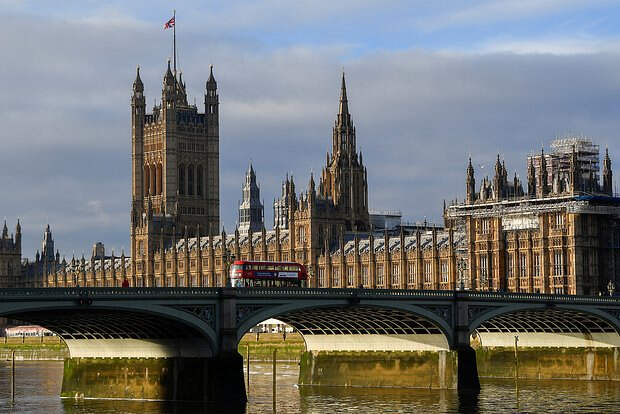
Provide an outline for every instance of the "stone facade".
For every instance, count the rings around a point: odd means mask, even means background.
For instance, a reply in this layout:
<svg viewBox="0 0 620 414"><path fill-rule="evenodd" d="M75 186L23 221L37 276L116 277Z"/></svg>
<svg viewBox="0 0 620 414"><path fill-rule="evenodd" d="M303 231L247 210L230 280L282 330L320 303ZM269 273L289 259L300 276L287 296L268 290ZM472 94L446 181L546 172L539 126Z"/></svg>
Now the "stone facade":
<svg viewBox="0 0 620 414"><path fill-rule="evenodd" d="M286 177L282 190L282 198L274 202L274 229L268 231L254 220L240 220L241 226L228 236L223 229L218 235L214 233L214 223L209 215L203 221L186 210L195 202L202 203L196 191L190 197L189 190L178 190L182 172L164 179L167 159L162 140L162 151L148 152L139 143L145 141L142 124L143 88L138 74L135 82L132 104L134 163L132 221L132 256L108 256L74 259L59 267L58 271L45 274L42 280L44 286L120 286L126 278L131 286L226 286L228 267L233 259L297 261L309 268L309 287L340 287L454 289L457 284L456 258L464 255L464 233L457 234L450 230L422 228L378 233L372 231L369 218L367 172L361 155L356 149L356 132L350 115L344 75L342 79L339 108L333 130L331 154L328 154L317 189L312 173L305 192L297 196L293 177ZM244 200L239 211L257 209L260 204L254 169L250 166L244 186ZM174 77L168 71L165 77L162 106L154 108L154 115L169 105L185 109L184 85L178 80L177 87L184 94L173 99L167 96L167 85L174 85ZM155 118L169 116L162 113L143 118L151 123ZM148 136L166 137L163 129ZM208 84L207 97L213 97ZM172 187L172 195L165 189Z"/></svg>
<svg viewBox="0 0 620 414"><path fill-rule="evenodd" d="M181 74L172 73L169 62L163 81L161 104L153 107L152 113L147 114L144 88L138 69L134 83L131 101L132 136L132 179L131 242L131 273L145 280L154 278L154 255L188 232L202 231L209 233L217 233L219 226L219 99L216 82L211 67L204 97L204 113L200 113L195 105L188 104L186 89Z"/></svg>
<svg viewBox="0 0 620 414"><path fill-rule="evenodd" d="M17 286L121 286L126 279L130 286L227 286L229 265L235 260L297 261L308 268L310 287L351 287L413 289L463 289L580 294L599 294L611 282L618 283L620 256L620 201L613 197L611 161L606 152L601 175L598 171L598 146L582 139L555 141L552 152L532 155L528 159L527 190L516 175L509 181L505 164L497 158L494 178L483 178L478 191L471 159L467 169L465 202L444 207L445 228L400 226L380 233L372 228L369 216L367 170L360 152L356 151L356 132L350 115L344 74L331 145L317 186L311 173L306 191L297 195L292 175L283 181L281 198L274 201L274 229L265 230L255 171L251 166L246 177L240 209L240 226L231 234L219 229L219 143L217 86L212 71L207 82L204 115L187 102L184 82L168 68L163 80L162 103L146 115L144 89L138 70L132 91L132 168L131 255L95 254L89 259L62 260L44 243L44 255L28 266Z"/></svg>
<svg viewBox="0 0 620 414"><path fill-rule="evenodd" d="M264 210L263 205L260 199L260 189L258 186L256 179L256 175L252 165L250 163L242 188L242 200L239 206L239 215L238 219L239 227L239 232L244 235L249 233L250 231L255 232L261 231L264 226Z"/></svg>
<svg viewBox="0 0 620 414"><path fill-rule="evenodd" d="M517 177L511 182L507 180L506 166L497 159L494 179L483 178L479 193L475 189L474 170L470 160L467 169L465 203L450 205L445 212L446 224L467 233L467 251L469 267L466 287L479 290L497 290L567 294L590 294L607 293L609 283L620 283L620 200L612 195L612 175L611 162L607 150L603 160L602 185L599 184L598 161L598 147L590 141L580 138L569 138L552 142L553 153L542 153L528 157L528 187L526 193Z"/></svg>
<svg viewBox="0 0 620 414"><path fill-rule="evenodd" d="M21 261L21 226L19 220L18 220L14 234L9 235L7 225L5 220L0 241L0 288L11 287L16 286L21 279L22 270Z"/></svg>

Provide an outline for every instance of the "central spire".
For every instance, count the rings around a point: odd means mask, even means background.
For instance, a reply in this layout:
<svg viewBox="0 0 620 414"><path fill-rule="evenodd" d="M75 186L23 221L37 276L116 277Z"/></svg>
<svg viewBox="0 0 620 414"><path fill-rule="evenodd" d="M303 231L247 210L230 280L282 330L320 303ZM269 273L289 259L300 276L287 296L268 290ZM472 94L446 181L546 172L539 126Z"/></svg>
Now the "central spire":
<svg viewBox="0 0 620 414"><path fill-rule="evenodd" d="M349 114L348 105L348 103L346 91L346 86L345 75L344 70L342 74L341 91L339 109L339 113L338 113L340 116L345 115L345 116Z"/></svg>

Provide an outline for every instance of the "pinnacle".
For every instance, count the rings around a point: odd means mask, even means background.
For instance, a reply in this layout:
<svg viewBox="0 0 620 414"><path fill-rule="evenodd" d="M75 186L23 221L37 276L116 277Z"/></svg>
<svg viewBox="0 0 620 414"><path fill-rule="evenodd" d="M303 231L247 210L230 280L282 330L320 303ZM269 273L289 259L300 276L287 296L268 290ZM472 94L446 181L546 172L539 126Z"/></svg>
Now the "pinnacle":
<svg viewBox="0 0 620 414"><path fill-rule="evenodd" d="M344 70L342 74L341 91L340 100L339 111L339 115L348 115L349 113L348 106L348 102L346 90L346 86L345 75Z"/></svg>

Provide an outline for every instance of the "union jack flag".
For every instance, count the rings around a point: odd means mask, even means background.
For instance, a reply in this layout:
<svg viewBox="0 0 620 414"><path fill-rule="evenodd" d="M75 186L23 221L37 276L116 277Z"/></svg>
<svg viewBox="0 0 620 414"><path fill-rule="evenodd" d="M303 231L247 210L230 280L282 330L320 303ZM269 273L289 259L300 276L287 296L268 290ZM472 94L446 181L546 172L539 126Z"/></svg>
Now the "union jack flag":
<svg viewBox="0 0 620 414"><path fill-rule="evenodd" d="M171 28L175 26L175 17L172 17L171 19L164 24L164 30Z"/></svg>

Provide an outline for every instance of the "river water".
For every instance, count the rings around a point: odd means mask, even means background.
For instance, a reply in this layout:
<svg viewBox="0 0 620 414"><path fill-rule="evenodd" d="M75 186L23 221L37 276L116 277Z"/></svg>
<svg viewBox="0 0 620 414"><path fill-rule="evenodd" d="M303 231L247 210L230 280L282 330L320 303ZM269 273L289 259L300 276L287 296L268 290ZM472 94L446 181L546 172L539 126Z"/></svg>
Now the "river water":
<svg viewBox="0 0 620 414"><path fill-rule="evenodd" d="M494 413L498 412L551 413L620 413L620 382L596 381L521 381L516 385L514 380L481 379L482 391L477 397L460 397L455 390L396 389L384 388L297 387L298 364L280 362L277 367L277 395L275 413L335 414L340 413L370 414L375 413ZM254 362L251 366L249 401L246 407L239 409L229 405L209 406L142 401L96 400L85 400L59 399L63 367L62 361L17 361L16 366L16 400L14 404L9 401L10 391L10 366L6 361L0 361L0 413L42 413L49 414L72 413L78 414L95 413L210 413L273 413L271 364Z"/></svg>

